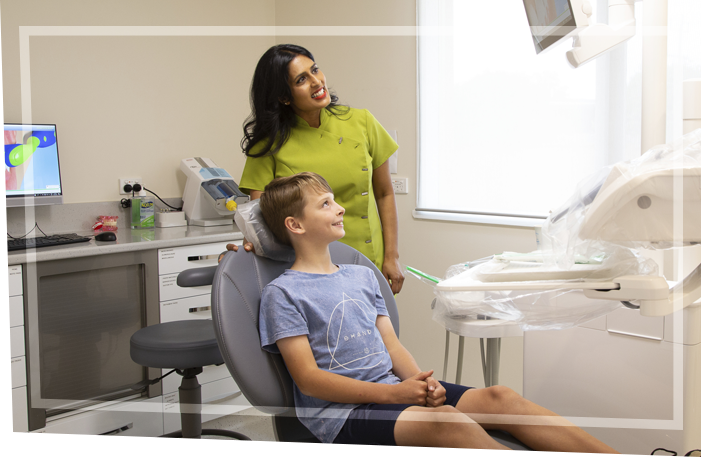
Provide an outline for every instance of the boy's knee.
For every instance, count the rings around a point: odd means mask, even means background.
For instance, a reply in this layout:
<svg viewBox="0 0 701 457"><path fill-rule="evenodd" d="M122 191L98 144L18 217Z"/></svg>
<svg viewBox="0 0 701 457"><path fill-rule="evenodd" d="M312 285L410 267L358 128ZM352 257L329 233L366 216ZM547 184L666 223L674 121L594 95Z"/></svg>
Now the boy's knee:
<svg viewBox="0 0 701 457"><path fill-rule="evenodd" d="M516 401L524 398L509 387L497 385L498 386L494 386L486 388L492 400L498 403L502 403Z"/></svg>
<svg viewBox="0 0 701 457"><path fill-rule="evenodd" d="M431 433L441 436L448 436L463 431L467 425L474 424L474 421L454 407L447 405L434 408L430 408L431 412L429 417L428 424Z"/></svg>

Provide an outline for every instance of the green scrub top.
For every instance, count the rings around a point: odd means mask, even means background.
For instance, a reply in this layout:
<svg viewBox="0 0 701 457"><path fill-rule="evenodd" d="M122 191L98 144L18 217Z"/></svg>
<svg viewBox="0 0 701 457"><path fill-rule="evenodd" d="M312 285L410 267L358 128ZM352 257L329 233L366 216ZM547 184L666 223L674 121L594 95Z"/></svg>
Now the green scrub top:
<svg viewBox="0 0 701 457"><path fill-rule="evenodd" d="M321 111L319 128L311 128L307 122L298 116L296 127L292 129L289 139L276 154L257 158L247 157L239 186L242 191L248 194L253 190L262 191L269 182L278 177L288 176L305 171L315 172L325 178L333 190L335 199L346 211L344 217L345 236L340 241L358 250L376 264L381 271L384 258L384 246L381 225L372 186L372 172L381 165L398 149L398 145L369 111L350 108L349 112L336 117L325 109ZM251 152L255 154L263 145L255 145Z"/></svg>

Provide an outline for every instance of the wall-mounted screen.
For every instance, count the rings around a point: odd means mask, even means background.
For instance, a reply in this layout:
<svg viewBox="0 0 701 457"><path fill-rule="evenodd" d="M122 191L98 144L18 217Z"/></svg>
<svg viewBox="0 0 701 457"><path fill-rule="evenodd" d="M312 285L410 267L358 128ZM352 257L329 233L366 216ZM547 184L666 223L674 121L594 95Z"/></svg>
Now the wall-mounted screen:
<svg viewBox="0 0 701 457"><path fill-rule="evenodd" d="M62 203L62 197L63 193L61 181L56 126L48 124L4 124L4 131L6 207L58 204Z"/></svg>
<svg viewBox="0 0 701 457"><path fill-rule="evenodd" d="M572 4L570 0L523 0L531 30L533 40L537 54L540 53L566 36L572 33L578 26ZM578 4L582 2L574 2Z"/></svg>

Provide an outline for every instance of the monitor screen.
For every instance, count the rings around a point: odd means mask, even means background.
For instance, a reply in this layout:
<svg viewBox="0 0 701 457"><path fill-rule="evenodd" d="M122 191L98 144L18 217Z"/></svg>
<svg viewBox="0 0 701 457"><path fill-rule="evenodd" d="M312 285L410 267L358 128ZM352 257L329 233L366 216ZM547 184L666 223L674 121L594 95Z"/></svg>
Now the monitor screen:
<svg viewBox="0 0 701 457"><path fill-rule="evenodd" d="M571 0L523 0L531 30L533 40L537 53L540 53L576 29L576 23Z"/></svg>
<svg viewBox="0 0 701 457"><path fill-rule="evenodd" d="M6 207L58 204L62 203L62 191L56 129L54 125L4 124Z"/></svg>

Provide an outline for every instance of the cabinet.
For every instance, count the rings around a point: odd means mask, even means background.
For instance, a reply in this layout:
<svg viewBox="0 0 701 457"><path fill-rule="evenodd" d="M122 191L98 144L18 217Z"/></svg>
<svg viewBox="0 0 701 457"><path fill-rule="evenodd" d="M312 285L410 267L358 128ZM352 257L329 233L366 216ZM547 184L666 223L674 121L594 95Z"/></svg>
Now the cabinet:
<svg viewBox="0 0 701 457"><path fill-rule="evenodd" d="M158 250L159 279L160 322L167 322L192 319L211 319L210 301L211 297L211 286L182 288L177 285L177 276L182 270L216 265L226 243L212 243L163 249ZM202 422L207 421L248 408L250 404L244 398L225 365L204 367L197 379L202 386ZM180 412L178 396L178 388L181 382L181 377L175 373L163 379L162 384L163 395L164 433L169 433L180 429ZM240 239L232 242L242 243ZM162 370L164 374L171 370Z"/></svg>
<svg viewBox="0 0 701 457"><path fill-rule="evenodd" d="M10 260L8 280L9 286L13 430L38 433L97 434L148 436L158 436L181 428L178 393L181 376L173 374L149 388L149 396L131 392L129 387L141 379L156 379L163 370L136 366L138 376L131 380L132 362L129 355L129 337L141 326L177 320L210 318L210 287L185 289L176 285L177 274L184 269L216 265L218 256L229 241L240 242L240 234L228 234L224 240L196 245L169 247L177 244L178 240L169 240L165 246L153 246L153 240L144 242L134 249L129 242L117 243L113 252L74 256L70 247L62 248L62 254L51 258ZM198 379L202 385L203 421L234 413L250 407L223 364L219 367L206 367ZM55 359L64 361L61 366L76 360L83 364L70 372L81 373L67 383L55 383L45 388L40 384L45 378L56 379L64 373L56 370ZM83 397L53 392L54 385L76 388L79 395L95 386L111 390L103 397L89 393ZM91 358L85 356L66 358L76 348L96 349L87 355L99 355L99 370L92 370ZM63 407L66 398L82 403ZM137 302L136 319L132 319L133 310L130 301ZM125 390L112 389L112 384L126 385ZM162 233L157 241L163 243L165 238ZM86 339L85 343L76 342L78 337ZM128 314L128 325L121 325L126 318ZM109 328L104 330L106 320Z"/></svg>
<svg viewBox="0 0 701 457"><path fill-rule="evenodd" d="M22 285L22 267L17 265L6 267L0 267L0 313L3 317L0 321L0 402L3 412L0 416L0 455L8 455L20 457L29 457L29 442L27 418L27 383L24 340L24 305Z"/></svg>

